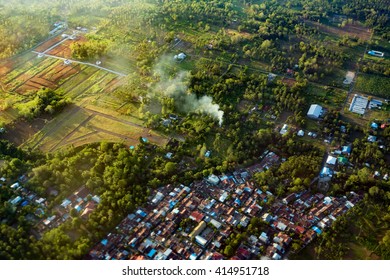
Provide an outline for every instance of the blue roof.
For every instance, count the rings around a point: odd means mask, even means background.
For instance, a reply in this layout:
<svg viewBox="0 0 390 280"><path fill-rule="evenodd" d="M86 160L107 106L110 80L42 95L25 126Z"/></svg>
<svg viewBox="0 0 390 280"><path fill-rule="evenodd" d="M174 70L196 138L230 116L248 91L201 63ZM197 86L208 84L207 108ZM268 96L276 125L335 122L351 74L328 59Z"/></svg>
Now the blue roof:
<svg viewBox="0 0 390 280"><path fill-rule="evenodd" d="M320 235L322 232L318 227L314 226L311 228L317 233Z"/></svg>
<svg viewBox="0 0 390 280"><path fill-rule="evenodd" d="M82 209L80 205L78 205L74 208L79 212L82 210Z"/></svg>
<svg viewBox="0 0 390 280"><path fill-rule="evenodd" d="M29 204L29 202L27 201L23 201L21 205L23 207Z"/></svg>
<svg viewBox="0 0 390 280"><path fill-rule="evenodd" d="M140 215L143 217L146 217L147 215L144 211L140 211L139 214Z"/></svg>
<svg viewBox="0 0 390 280"><path fill-rule="evenodd" d="M342 148L342 152L345 152L350 153L351 151L351 146L343 146Z"/></svg>
<svg viewBox="0 0 390 280"><path fill-rule="evenodd" d="M132 150L136 147L133 146L128 147Z"/></svg>
<svg viewBox="0 0 390 280"><path fill-rule="evenodd" d="M148 252L148 257L152 258L155 254L156 252L156 250L155 249L151 249L149 253Z"/></svg>
<svg viewBox="0 0 390 280"><path fill-rule="evenodd" d="M374 122L371 124L371 128L376 129L378 129L378 124Z"/></svg>
<svg viewBox="0 0 390 280"><path fill-rule="evenodd" d="M102 243L105 247L107 245L108 241L107 239L103 239L101 242L101 245Z"/></svg>
<svg viewBox="0 0 390 280"><path fill-rule="evenodd" d="M148 139L144 137L142 137L142 141L146 143L148 142Z"/></svg>
<svg viewBox="0 0 390 280"><path fill-rule="evenodd" d="M236 198L234 202L238 204L239 205L241 205L241 203L240 199Z"/></svg>

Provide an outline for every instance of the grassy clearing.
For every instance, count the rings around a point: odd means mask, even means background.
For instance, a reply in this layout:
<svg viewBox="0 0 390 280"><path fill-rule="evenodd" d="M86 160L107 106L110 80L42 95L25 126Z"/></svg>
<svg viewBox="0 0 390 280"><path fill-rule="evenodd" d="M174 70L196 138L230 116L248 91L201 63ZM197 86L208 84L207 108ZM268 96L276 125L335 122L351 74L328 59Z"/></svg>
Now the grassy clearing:
<svg viewBox="0 0 390 280"><path fill-rule="evenodd" d="M327 88L326 86L322 86L314 84L309 84L306 99L310 104L315 104L319 103L328 109L339 110L341 109L347 95L347 92L343 90L334 88Z"/></svg>
<svg viewBox="0 0 390 280"><path fill-rule="evenodd" d="M381 97L388 98L390 97L390 78L381 76L365 74L360 74L357 79L356 85L355 86L355 90L359 92L367 93L372 94L372 95Z"/></svg>
<svg viewBox="0 0 390 280"><path fill-rule="evenodd" d="M33 148L38 148L44 151L49 151L52 147L58 143L69 133L73 130L83 121L89 117L89 113L85 111L74 106L70 106L51 121L39 132L26 142L22 146Z"/></svg>

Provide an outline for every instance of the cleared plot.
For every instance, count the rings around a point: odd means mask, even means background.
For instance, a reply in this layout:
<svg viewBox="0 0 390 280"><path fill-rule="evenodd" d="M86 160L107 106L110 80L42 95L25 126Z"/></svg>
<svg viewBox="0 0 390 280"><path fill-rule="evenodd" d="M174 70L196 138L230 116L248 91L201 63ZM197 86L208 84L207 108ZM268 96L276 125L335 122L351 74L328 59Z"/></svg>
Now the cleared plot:
<svg viewBox="0 0 390 280"><path fill-rule="evenodd" d="M0 63L0 77L1 77L7 74L13 70L25 64L29 61L37 57L35 55L31 53L28 53L24 55L13 59L8 59L1 62Z"/></svg>
<svg viewBox="0 0 390 280"><path fill-rule="evenodd" d="M368 28L359 23L346 24L344 27L337 27L324 24L317 22L306 20L305 23L312 27L317 28L322 32L331 35L339 37L345 36L346 35L350 37L354 37L359 38L366 41L370 39L372 31Z"/></svg>
<svg viewBox="0 0 390 280"><path fill-rule="evenodd" d="M98 142L104 140L119 142L129 145L136 145L139 141L139 137L147 137L151 143L159 145L165 145L167 141L166 137L158 134L144 127L141 124L131 121L133 118L121 116L107 109L102 112L96 110L101 110L101 107L95 110L72 105L45 126L41 131L28 141L25 145L32 148L38 148L43 151L52 152L69 145L78 146L88 143Z"/></svg>
<svg viewBox="0 0 390 280"><path fill-rule="evenodd" d="M62 38L60 34L59 36L57 36L46 42L42 44L35 49L38 52L42 52L54 45L64 39Z"/></svg>
<svg viewBox="0 0 390 280"><path fill-rule="evenodd" d="M329 109L333 109L337 110L341 109L344 103L347 96L347 91L335 88L328 87L315 84L310 84L308 87L308 91L306 96L306 100L311 104L320 104L325 107Z"/></svg>
<svg viewBox="0 0 390 280"><path fill-rule="evenodd" d="M43 151L49 151L56 145L65 137L80 125L84 121L91 115L81 108L77 106L70 106L61 113L54 119L44 126L43 129L36 134L31 139L27 141L24 145L32 148L38 148Z"/></svg>

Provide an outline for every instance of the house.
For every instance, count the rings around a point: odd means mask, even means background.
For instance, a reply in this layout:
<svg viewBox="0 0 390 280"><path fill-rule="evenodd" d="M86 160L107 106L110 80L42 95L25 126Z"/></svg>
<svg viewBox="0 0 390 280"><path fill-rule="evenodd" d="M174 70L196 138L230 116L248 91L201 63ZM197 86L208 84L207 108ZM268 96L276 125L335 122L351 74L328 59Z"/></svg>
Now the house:
<svg viewBox="0 0 390 280"><path fill-rule="evenodd" d="M203 247L207 244L208 241L206 239L199 235L198 234L195 238L195 241L200 245Z"/></svg>
<svg viewBox="0 0 390 280"><path fill-rule="evenodd" d="M368 107L370 108L368 109L378 109L376 108L380 109L383 104L382 101L374 99L372 99L369 103Z"/></svg>
<svg viewBox="0 0 390 280"><path fill-rule="evenodd" d="M208 182L214 185L217 185L218 184L220 180L219 177L213 174L211 175L207 178L207 180Z"/></svg>
<svg viewBox="0 0 390 280"><path fill-rule="evenodd" d="M331 165L335 165L337 160L337 158L330 155L329 155L326 161L327 164Z"/></svg>
<svg viewBox="0 0 390 280"><path fill-rule="evenodd" d="M372 135L369 135L367 139L368 141L372 143L376 142L377 137Z"/></svg>
<svg viewBox="0 0 390 280"><path fill-rule="evenodd" d="M350 155L349 154L351 153L352 149L351 145L346 145L348 146L342 146L342 148L341 152L344 154Z"/></svg>
<svg viewBox="0 0 390 280"><path fill-rule="evenodd" d="M203 220L204 216L203 214L195 210L196 211L193 211L189 217L190 219L195 221L199 223L199 222Z"/></svg>
<svg viewBox="0 0 390 280"><path fill-rule="evenodd" d="M284 202L282 203L288 204L296 199L296 195L297 194L293 193L289 195L282 200Z"/></svg>
<svg viewBox="0 0 390 280"><path fill-rule="evenodd" d="M320 173L320 176L321 178L326 177L332 177L333 173L333 169L332 171L331 169L327 167L323 167L323 168Z"/></svg>
<svg viewBox="0 0 390 280"><path fill-rule="evenodd" d="M270 73L268 75L268 82L272 82L277 76L276 74Z"/></svg>
<svg viewBox="0 0 390 280"><path fill-rule="evenodd" d="M338 163L343 165L348 164L348 159L344 157L340 156L339 158L338 156Z"/></svg>
<svg viewBox="0 0 390 280"><path fill-rule="evenodd" d="M184 53L180 53L180 54L174 56L174 60L178 61L182 61L187 57Z"/></svg>
<svg viewBox="0 0 390 280"><path fill-rule="evenodd" d="M320 105L314 104L313 103L310 107L310 108L307 114L308 117L313 119L317 119L322 115L323 109Z"/></svg>
<svg viewBox="0 0 390 280"><path fill-rule="evenodd" d="M297 134L298 136L303 137L304 135L304 131L303 130L299 130Z"/></svg>
<svg viewBox="0 0 390 280"><path fill-rule="evenodd" d="M287 133L288 129L288 125L286 124L284 124L280 131L280 135L281 134L283 135Z"/></svg>
<svg viewBox="0 0 390 280"><path fill-rule="evenodd" d="M168 159L171 159L173 155L173 153L169 152L164 156Z"/></svg>
<svg viewBox="0 0 390 280"><path fill-rule="evenodd" d="M377 130L379 127L377 123L373 122L373 124L372 122L370 126L373 130Z"/></svg>
<svg viewBox="0 0 390 280"><path fill-rule="evenodd" d="M201 221L198 225L189 235L189 236L191 239L200 234L206 227L206 223L203 221Z"/></svg>
<svg viewBox="0 0 390 280"><path fill-rule="evenodd" d="M272 220L272 216L268 213L265 213L262 217L263 221L267 222L268 223Z"/></svg>

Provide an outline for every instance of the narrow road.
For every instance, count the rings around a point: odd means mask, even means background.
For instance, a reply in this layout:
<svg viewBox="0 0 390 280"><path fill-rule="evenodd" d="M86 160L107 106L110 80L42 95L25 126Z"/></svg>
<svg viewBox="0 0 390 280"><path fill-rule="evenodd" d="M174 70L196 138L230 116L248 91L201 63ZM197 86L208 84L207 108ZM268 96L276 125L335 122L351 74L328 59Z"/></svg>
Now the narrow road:
<svg viewBox="0 0 390 280"><path fill-rule="evenodd" d="M64 42L70 39L68 38L70 37L66 37L66 38L56 43L44 51L40 53L43 54L45 54L56 47L60 45Z"/></svg>
<svg viewBox="0 0 390 280"><path fill-rule="evenodd" d="M86 65L100 69L114 74L123 77L128 75L120 72L119 72L106 68L91 63L78 61L57 56L51 55L45 53L35 52L37 51L32 51L32 52L37 54L41 54L44 56L65 61L66 60L70 62L70 63L74 63L79 64Z"/></svg>

